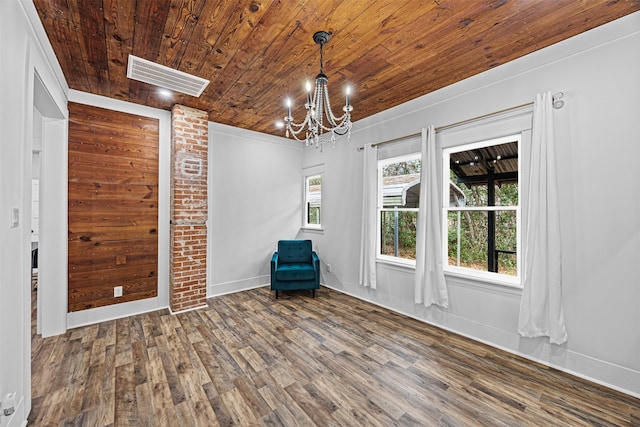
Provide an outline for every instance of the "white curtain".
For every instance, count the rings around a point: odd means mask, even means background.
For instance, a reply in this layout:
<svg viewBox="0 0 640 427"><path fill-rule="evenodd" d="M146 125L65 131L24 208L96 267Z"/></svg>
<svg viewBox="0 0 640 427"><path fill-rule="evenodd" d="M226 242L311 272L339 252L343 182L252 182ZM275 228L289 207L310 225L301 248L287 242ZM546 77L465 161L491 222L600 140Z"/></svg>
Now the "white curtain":
<svg viewBox="0 0 640 427"><path fill-rule="evenodd" d="M553 122L552 97L551 92L537 95L534 105L532 134L531 161L529 175L530 188L527 202L528 214L525 238L525 256L523 288L518 325L518 332L525 337L533 337L548 336L551 343L560 344L566 342L568 338L566 330L562 304L561 269L561 251L559 213L559 203Z"/></svg>
<svg viewBox="0 0 640 427"><path fill-rule="evenodd" d="M365 287L376 288L376 246L377 232L376 228L377 220L377 201L378 197L377 186L377 147L370 144L364 146L363 185L363 193L361 235L360 260L359 283Z"/></svg>
<svg viewBox="0 0 640 427"><path fill-rule="evenodd" d="M422 130L422 159L419 210L417 222L416 265L414 288L415 304L423 303L427 307L435 304L444 308L448 307L448 294L445 281L443 267L442 247L441 206L438 188L437 162L435 146L435 128L431 126Z"/></svg>

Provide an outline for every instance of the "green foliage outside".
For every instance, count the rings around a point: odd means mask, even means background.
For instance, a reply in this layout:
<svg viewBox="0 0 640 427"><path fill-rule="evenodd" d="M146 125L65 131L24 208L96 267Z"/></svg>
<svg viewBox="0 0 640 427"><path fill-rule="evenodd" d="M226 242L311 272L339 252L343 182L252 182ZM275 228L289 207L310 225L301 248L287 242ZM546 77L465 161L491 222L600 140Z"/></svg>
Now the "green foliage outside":
<svg viewBox="0 0 640 427"><path fill-rule="evenodd" d="M320 215L321 211L320 207L315 207L309 206L308 209L308 214L307 223L310 224L321 224L320 219Z"/></svg>
<svg viewBox="0 0 640 427"><path fill-rule="evenodd" d="M460 211L460 266L487 272L487 250L488 240L487 211ZM395 257L394 244L395 216L397 213L398 233L398 257L415 260L416 256L416 239L417 211L397 211L389 210L381 212L381 254ZM517 251L516 212L512 210L506 211L496 211L496 225L495 248L499 250ZM448 219L448 256L450 265L457 265L458 247L458 211L450 211ZM518 206L518 184L503 184L495 188L495 206ZM463 184L459 186L466 198L466 207L487 207L487 187L482 185L468 187ZM394 163L383 167L383 177L420 173L420 160L411 161ZM498 257L498 273L513 275L517 275L517 263L516 254L500 253ZM451 182L457 182L457 177L451 171Z"/></svg>
<svg viewBox="0 0 640 427"><path fill-rule="evenodd" d="M307 203L307 224L321 224L321 205L312 205L311 203ZM321 176L310 177L307 181L307 192L317 192L321 193L321 188L322 180Z"/></svg>
<svg viewBox="0 0 640 427"><path fill-rule="evenodd" d="M395 221L394 217L397 212L398 217L398 256L402 258L415 260L416 256L416 236L417 212L407 211L402 211L396 212L392 211L383 211L381 218L381 254L391 256L395 256L394 247L394 235Z"/></svg>
<svg viewBox="0 0 640 427"><path fill-rule="evenodd" d="M397 213L398 217L398 256L402 258L415 260L416 254L416 238L417 212L411 211L401 211L397 212L389 211L383 211L381 218L381 254L395 257L394 244L395 214ZM394 163L384 166L382 171L383 177L408 175L413 174L420 173L421 167L421 159L407 161Z"/></svg>
<svg viewBox="0 0 640 427"><path fill-rule="evenodd" d="M488 241L487 212L481 211L460 211L460 266L479 270L487 271L487 247ZM516 220L516 211L496 211L496 219L495 248L499 250L516 251L517 247ZM450 211L448 219L448 249L449 265L457 265L458 236L457 231L458 211ZM518 184L504 184L495 188L495 196L496 206L518 206ZM487 186L473 186L459 185L466 198L466 206L487 206ZM498 273L513 275L517 275L517 263L516 254L500 253L498 257ZM457 181L452 172L453 183Z"/></svg>
<svg viewBox="0 0 640 427"><path fill-rule="evenodd" d="M420 173L421 169L421 160L419 159L407 161L394 163L383 166L383 177L396 176L407 175L416 173Z"/></svg>
<svg viewBox="0 0 640 427"><path fill-rule="evenodd" d="M308 180L309 186L320 185L321 185L321 177L319 176L311 178Z"/></svg>

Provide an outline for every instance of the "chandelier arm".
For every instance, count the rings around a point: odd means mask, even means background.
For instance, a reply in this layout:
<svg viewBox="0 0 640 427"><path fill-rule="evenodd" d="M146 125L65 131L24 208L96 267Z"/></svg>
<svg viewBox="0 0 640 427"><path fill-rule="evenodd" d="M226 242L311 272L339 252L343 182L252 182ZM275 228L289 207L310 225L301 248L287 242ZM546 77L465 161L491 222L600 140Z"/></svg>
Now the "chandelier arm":
<svg viewBox="0 0 640 427"><path fill-rule="evenodd" d="M346 128L339 127L341 128L334 128L333 131L335 133L339 136L343 136L349 133L351 128L349 127L344 127ZM340 132L340 130L343 130L343 132Z"/></svg>

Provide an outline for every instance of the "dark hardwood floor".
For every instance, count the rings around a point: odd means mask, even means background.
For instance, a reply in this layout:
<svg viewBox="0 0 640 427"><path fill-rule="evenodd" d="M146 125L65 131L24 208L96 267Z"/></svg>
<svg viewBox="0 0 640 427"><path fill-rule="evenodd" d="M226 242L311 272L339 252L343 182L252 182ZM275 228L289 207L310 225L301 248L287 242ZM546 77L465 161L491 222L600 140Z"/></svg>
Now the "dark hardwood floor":
<svg viewBox="0 0 640 427"><path fill-rule="evenodd" d="M313 300L307 292L283 293L277 301L267 287L209 299L208 308L175 315L163 310L76 329L59 336L42 339L34 335L32 363L33 408L29 420L29 426L213 426L217 425L354 426L424 425L461 426L640 425L640 400L565 374L322 287Z"/></svg>

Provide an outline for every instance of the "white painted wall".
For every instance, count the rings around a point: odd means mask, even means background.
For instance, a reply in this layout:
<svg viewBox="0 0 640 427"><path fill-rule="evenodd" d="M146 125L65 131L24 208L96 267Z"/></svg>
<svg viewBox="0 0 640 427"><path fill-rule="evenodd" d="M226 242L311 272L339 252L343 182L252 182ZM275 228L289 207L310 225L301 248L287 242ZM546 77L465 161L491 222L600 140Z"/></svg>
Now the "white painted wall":
<svg viewBox="0 0 640 427"><path fill-rule="evenodd" d="M610 386L640 397L640 287L637 280L640 275L640 194L633 186L640 178L640 170L635 164L640 156L640 120L640 12L619 20L356 123L351 143L321 152L305 149L304 165L325 164L323 187L323 234L301 234L314 240L324 264L332 263L333 273L323 272L323 284L406 314ZM378 290L358 286L362 156L355 148L366 143L383 141L417 132L428 125L441 126L533 101L537 92L564 91L566 105L556 112L561 195L564 304L569 340L564 346L550 346L546 339L521 339L516 332L521 291L447 276L450 299L450 309L427 309L413 303L413 270L378 263ZM358 109L356 88L353 108Z"/></svg>
<svg viewBox="0 0 640 427"><path fill-rule="evenodd" d="M208 284L207 296L214 296L264 285L270 282L270 260L279 240L295 238L301 225L302 193L302 159L303 151L299 144L277 137L209 122L209 159Z"/></svg>
<svg viewBox="0 0 640 427"><path fill-rule="evenodd" d="M31 299L30 262L31 240L30 236L32 153L34 137L34 86L37 73L48 93L49 103L46 110L41 112L44 117L55 116L61 120L66 113L66 97L67 87L57 62L51 55L51 50L32 3L26 0L6 0L0 2L0 90L2 102L0 108L0 187L0 398L9 392L17 392L17 411L10 417L0 416L1 427L24 425L31 407L30 366L30 311ZM20 226L10 228L10 212L13 207L20 209Z"/></svg>

